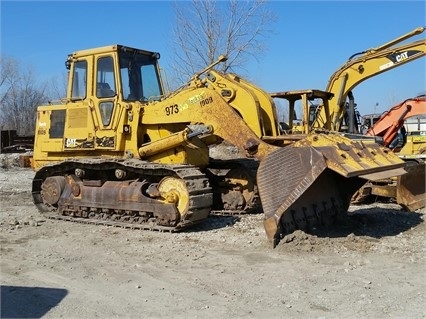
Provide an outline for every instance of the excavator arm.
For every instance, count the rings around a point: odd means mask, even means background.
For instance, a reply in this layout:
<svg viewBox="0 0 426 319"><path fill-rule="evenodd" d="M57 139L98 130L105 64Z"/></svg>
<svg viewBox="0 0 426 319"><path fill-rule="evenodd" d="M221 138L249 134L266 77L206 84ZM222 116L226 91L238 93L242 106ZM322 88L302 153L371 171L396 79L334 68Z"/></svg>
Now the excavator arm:
<svg viewBox="0 0 426 319"><path fill-rule="evenodd" d="M415 98L408 99L394 106L390 109L382 114L378 121L367 131L366 135L375 136L382 136L383 140L384 146L389 146L392 141L395 137L399 129L404 125L404 121L408 118L412 117L426 114L426 97L419 97Z"/></svg>
<svg viewBox="0 0 426 319"><path fill-rule="evenodd" d="M424 148L425 145L423 132L420 131L420 124L418 127L419 131L412 131L408 134L404 136L404 141L400 144L396 137L399 129L402 129L407 119L417 117L419 119L426 114L426 96L419 96L419 97L408 99L394 106L380 116L375 123L373 117L369 120L374 123L365 134L369 136L378 136L383 138L383 145L392 149L395 154L406 160L406 164L405 168L408 173L395 179L366 183L354 196L354 203L361 203L371 195L384 197L395 198L396 202L409 211L413 211L426 206L425 187L425 175Z"/></svg>
<svg viewBox="0 0 426 319"><path fill-rule="evenodd" d="M329 123L325 124L330 127L332 131L341 131L341 126L346 110L346 100L353 88L362 82L372 77L425 56L426 52L426 40L422 39L407 44L395 45L409 38L424 32L425 27L419 27L408 33L378 47L369 49L351 56L346 63L341 66L330 78L327 86L326 91L333 93L334 97L329 102L330 108ZM324 108L322 108L318 114L318 118L313 124L313 128L324 128L324 123L318 119L326 117Z"/></svg>

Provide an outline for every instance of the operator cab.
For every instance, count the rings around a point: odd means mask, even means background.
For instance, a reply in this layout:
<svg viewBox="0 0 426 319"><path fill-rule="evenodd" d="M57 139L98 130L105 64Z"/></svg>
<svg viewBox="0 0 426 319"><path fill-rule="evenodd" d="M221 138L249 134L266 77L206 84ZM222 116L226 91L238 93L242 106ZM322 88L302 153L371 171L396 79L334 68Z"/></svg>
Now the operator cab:
<svg viewBox="0 0 426 319"><path fill-rule="evenodd" d="M274 92L269 95L274 99L283 99L287 101L289 111L288 114L288 123L280 122L280 127L283 132L290 132L293 134L309 134L313 129L312 125L314 121L318 116L320 107L324 108L327 115L329 114L329 100L335 95L329 92L318 90L296 90L298 91ZM302 117L303 118L299 119L296 116L296 102L301 101ZM326 118L324 120L324 127L327 128Z"/></svg>
<svg viewBox="0 0 426 319"><path fill-rule="evenodd" d="M161 57L158 53L117 45L79 51L69 55L65 65L71 72L70 86L68 95L72 101L84 100L88 97L92 96L98 99L114 99L116 96L120 100L131 102L137 101L144 102L151 100L159 100L163 93L163 88L157 61ZM93 84L86 81L90 78L95 78ZM91 64L94 64L94 70L92 75Z"/></svg>

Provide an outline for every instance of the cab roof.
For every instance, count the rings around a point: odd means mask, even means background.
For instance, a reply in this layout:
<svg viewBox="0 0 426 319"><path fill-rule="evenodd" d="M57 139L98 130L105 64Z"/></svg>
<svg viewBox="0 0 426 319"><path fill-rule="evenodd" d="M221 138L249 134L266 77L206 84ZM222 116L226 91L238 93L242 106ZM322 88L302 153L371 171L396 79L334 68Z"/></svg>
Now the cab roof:
<svg viewBox="0 0 426 319"><path fill-rule="evenodd" d="M74 53L69 54L69 56L76 57L86 56L106 53L122 51L127 52L134 52L145 55L149 55L153 56L160 55L156 52L134 48L127 46L118 44L114 44L116 45L113 45L98 47L87 49L76 51L72 52Z"/></svg>

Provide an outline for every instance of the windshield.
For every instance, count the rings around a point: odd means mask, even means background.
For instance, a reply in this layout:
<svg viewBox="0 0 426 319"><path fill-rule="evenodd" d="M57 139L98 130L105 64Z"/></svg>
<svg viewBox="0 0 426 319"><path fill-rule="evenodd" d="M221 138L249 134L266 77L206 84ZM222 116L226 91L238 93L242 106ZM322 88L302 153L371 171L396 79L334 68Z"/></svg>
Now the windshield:
<svg viewBox="0 0 426 319"><path fill-rule="evenodd" d="M140 54L135 51L131 52L122 52L120 54L120 69L123 93L123 99L130 101L139 101L158 100L163 93L156 65L156 59L148 55Z"/></svg>

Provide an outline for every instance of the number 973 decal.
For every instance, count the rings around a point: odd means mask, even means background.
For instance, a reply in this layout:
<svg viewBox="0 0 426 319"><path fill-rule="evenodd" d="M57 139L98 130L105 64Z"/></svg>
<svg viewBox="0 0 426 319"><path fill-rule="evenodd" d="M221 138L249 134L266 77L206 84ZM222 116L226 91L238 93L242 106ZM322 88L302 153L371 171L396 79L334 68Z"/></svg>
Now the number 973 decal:
<svg viewBox="0 0 426 319"><path fill-rule="evenodd" d="M165 108L165 112L166 116L168 116L179 113L179 108L177 104L173 104L175 105L167 106Z"/></svg>
<svg viewBox="0 0 426 319"><path fill-rule="evenodd" d="M174 105L167 106L164 108L166 116L177 114L181 111L187 110L190 104L195 104L195 102L198 102L201 107L203 107L214 102L212 97L208 97L204 99L203 99L198 96L196 97L198 97L197 101L194 102L194 98L188 101L192 103L184 103L181 105L174 104Z"/></svg>

